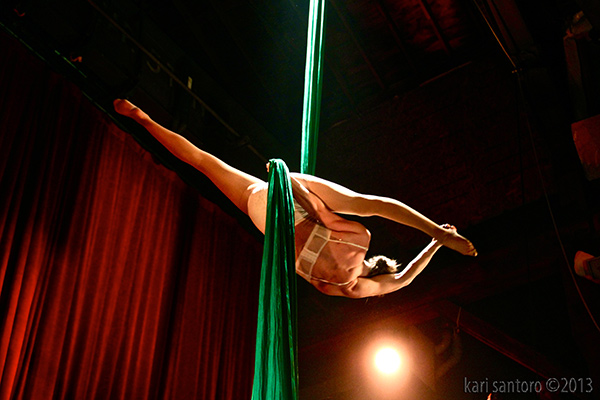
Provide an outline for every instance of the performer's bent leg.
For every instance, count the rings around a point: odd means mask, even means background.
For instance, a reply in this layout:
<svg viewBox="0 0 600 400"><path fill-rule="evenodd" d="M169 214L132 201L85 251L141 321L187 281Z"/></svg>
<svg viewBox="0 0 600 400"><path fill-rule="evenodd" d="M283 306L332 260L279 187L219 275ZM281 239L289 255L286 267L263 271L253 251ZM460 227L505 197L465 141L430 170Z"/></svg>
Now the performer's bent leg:
<svg viewBox="0 0 600 400"><path fill-rule="evenodd" d="M337 184L309 175L291 174L311 192L318 196L333 212L362 216L379 216L422 231L434 238L444 245L466 255L477 255L475 248L470 241L458 234L456 230L446 229L442 227L412 208L396 200L390 198L360 194Z"/></svg>
<svg viewBox="0 0 600 400"><path fill-rule="evenodd" d="M181 160L193 166L209 178L239 209L248 215L248 199L254 188L264 182L257 178L232 167L222 161L216 157L198 148L182 136L165 128L154 121L145 113L127 100L115 100L114 104L116 112L133 119L144 127L172 153Z"/></svg>
<svg viewBox="0 0 600 400"><path fill-rule="evenodd" d="M335 183L314 176L296 173L289 174L298 181L311 192L316 195L333 211L338 213L362 216L368 216L373 215L364 208L364 204L360 201L364 196L345 187Z"/></svg>

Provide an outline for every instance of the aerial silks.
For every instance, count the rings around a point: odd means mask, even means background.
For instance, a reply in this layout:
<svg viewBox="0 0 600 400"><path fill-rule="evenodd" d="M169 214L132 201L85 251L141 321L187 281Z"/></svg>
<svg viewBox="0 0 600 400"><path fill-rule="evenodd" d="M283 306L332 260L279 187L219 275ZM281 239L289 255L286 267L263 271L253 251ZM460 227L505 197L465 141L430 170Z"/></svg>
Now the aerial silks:
<svg viewBox="0 0 600 400"><path fill-rule="evenodd" d="M288 168L282 160L270 160L268 202L259 297L259 302L255 365L252 400L296 400L298 396L297 340L296 329L297 315L295 258L294 206ZM315 170L322 79L321 64L324 35L325 7L326 0L311 0L307 39L307 48L301 154L301 173L314 174Z"/></svg>
<svg viewBox="0 0 600 400"><path fill-rule="evenodd" d="M297 399L298 387L296 332L297 307L296 298L295 246L294 225L294 206L288 168L282 160L271 160L269 166L269 184L265 236L259 294L259 304L254 378L252 400L282 399Z"/></svg>
<svg viewBox="0 0 600 400"><path fill-rule="evenodd" d="M303 108L302 138L301 149L301 173L314 175L315 171L319 123L321 97L322 67L322 61L325 33L326 0L311 0L310 5L307 39L307 50L305 68L304 103Z"/></svg>

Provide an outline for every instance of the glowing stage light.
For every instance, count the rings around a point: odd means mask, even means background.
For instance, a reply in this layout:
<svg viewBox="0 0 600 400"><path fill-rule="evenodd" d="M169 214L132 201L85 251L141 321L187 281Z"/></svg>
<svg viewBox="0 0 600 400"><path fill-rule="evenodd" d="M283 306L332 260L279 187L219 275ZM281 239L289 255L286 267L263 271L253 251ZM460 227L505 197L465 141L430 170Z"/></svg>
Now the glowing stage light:
<svg viewBox="0 0 600 400"><path fill-rule="evenodd" d="M390 347L380 349L375 356L375 364L378 369L383 373L389 375L396 373L399 369L402 362L399 353L395 349Z"/></svg>

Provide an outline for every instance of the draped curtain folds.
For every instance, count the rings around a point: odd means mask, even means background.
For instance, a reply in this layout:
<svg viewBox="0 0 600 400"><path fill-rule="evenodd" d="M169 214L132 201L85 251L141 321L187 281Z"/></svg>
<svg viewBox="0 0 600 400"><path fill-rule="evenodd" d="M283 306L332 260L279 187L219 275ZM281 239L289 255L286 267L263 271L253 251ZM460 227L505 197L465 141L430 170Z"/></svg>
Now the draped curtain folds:
<svg viewBox="0 0 600 400"><path fill-rule="evenodd" d="M295 258L294 205L288 169L284 162L277 159L270 160L268 202L259 299L255 368L252 399L257 400L283 399L288 400L297 399L298 391L297 346L297 304Z"/></svg>
<svg viewBox="0 0 600 400"><path fill-rule="evenodd" d="M245 399L251 395L261 245L233 219L180 181L177 175L154 163L149 155L129 136L110 123L85 98L79 90L30 55L17 41L0 32L0 237L0 398L49 399Z"/></svg>

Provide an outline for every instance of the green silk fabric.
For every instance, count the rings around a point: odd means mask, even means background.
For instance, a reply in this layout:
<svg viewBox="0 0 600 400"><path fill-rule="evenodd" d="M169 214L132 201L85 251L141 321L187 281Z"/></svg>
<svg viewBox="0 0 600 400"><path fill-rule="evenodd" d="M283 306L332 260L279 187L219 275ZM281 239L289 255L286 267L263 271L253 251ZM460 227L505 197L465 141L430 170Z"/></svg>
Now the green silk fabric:
<svg viewBox="0 0 600 400"><path fill-rule="evenodd" d="M274 158L270 163L267 213L260 285L255 364L252 400L296 400L298 396L297 340L297 305L295 257L294 203L288 169L284 162ZM326 0L311 0L310 4L307 41L300 169L302 173L314 175L316 167L316 162L322 82L322 56L324 43Z"/></svg>
<svg viewBox="0 0 600 400"><path fill-rule="evenodd" d="M295 260L294 204L288 168L282 160L270 160L269 173L269 185L265 236L260 283L255 365L252 400L296 400L298 392L297 345L297 303Z"/></svg>
<svg viewBox="0 0 600 400"><path fill-rule="evenodd" d="M322 57L324 44L325 32L326 0L311 0L310 5L307 38L307 48L305 68L304 100L303 105L302 139L301 146L301 160L300 169L302 173L315 175L320 111L322 79Z"/></svg>

